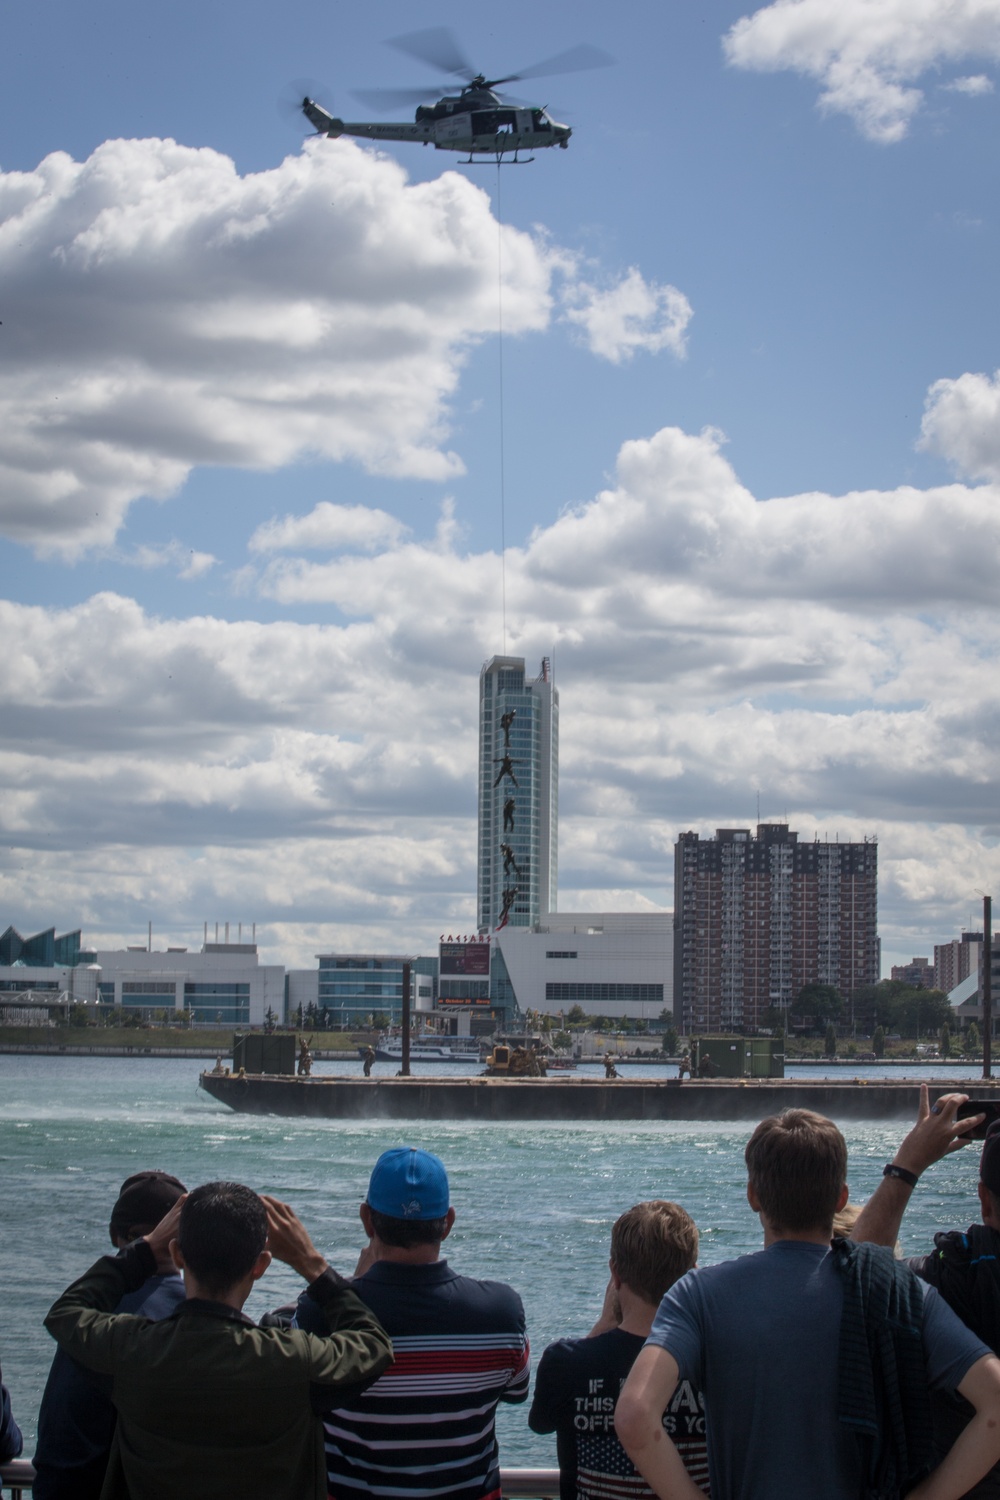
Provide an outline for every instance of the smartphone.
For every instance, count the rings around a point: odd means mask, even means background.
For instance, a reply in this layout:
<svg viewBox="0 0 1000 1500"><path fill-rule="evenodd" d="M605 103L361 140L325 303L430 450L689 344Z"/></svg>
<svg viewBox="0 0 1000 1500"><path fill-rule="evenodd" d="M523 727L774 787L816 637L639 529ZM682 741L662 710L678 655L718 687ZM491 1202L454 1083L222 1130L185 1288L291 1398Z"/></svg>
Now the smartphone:
<svg viewBox="0 0 1000 1500"><path fill-rule="evenodd" d="M956 1118L961 1119L980 1114L986 1116L966 1138L973 1140L980 1140L984 1139L990 1126L996 1121L1000 1119L1000 1102L994 1099L982 1100L970 1099L957 1108Z"/></svg>

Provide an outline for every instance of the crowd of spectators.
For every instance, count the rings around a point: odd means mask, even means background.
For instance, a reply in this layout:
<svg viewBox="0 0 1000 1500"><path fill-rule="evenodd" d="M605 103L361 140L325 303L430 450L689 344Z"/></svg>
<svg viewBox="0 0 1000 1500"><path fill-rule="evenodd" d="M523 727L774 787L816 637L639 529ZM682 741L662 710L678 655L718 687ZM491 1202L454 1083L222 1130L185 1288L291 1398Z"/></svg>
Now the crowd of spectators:
<svg viewBox="0 0 1000 1500"><path fill-rule="evenodd" d="M732 1261L698 1268L698 1229L683 1207L661 1199L635 1204L613 1224L603 1307L588 1334L560 1339L542 1353L527 1421L534 1432L555 1433L562 1500L800 1500L998 1500L1000 1475L1000 1123L985 1136L980 1162L979 1224L938 1234L928 1253L905 1262L893 1251L905 1209L922 1173L971 1139L984 1117L958 1117L965 1095L946 1094L931 1107L924 1087L917 1118L866 1205L848 1204L846 1143L832 1121L798 1108L760 1122L746 1146L747 1202L762 1224L763 1248ZM45 1321L57 1346L39 1414L34 1500L500 1500L496 1409L529 1396L530 1359L522 1302L511 1286L458 1274L441 1253L456 1220L445 1166L433 1153L403 1145L378 1157L359 1213L366 1244L349 1280L333 1270L289 1205L237 1183L213 1182L189 1191L171 1175L149 1170L126 1179L111 1213L112 1248L58 1298ZM242 1308L273 1258L291 1266L306 1283L298 1301L253 1322ZM18 1457L23 1447L7 1390L0 1383L0 1462Z"/></svg>

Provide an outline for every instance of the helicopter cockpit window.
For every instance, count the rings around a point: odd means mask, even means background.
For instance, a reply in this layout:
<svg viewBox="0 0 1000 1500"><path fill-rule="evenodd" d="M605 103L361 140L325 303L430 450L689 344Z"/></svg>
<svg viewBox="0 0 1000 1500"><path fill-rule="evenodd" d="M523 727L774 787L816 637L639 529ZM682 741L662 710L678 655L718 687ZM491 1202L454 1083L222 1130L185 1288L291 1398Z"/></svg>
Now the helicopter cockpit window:
<svg viewBox="0 0 1000 1500"><path fill-rule="evenodd" d="M547 131L552 129L552 123L542 110L536 109L532 111L532 122L534 131Z"/></svg>
<svg viewBox="0 0 1000 1500"><path fill-rule="evenodd" d="M501 109L499 110L474 112L472 116L472 131L474 136L513 133L516 127L515 111L511 109Z"/></svg>

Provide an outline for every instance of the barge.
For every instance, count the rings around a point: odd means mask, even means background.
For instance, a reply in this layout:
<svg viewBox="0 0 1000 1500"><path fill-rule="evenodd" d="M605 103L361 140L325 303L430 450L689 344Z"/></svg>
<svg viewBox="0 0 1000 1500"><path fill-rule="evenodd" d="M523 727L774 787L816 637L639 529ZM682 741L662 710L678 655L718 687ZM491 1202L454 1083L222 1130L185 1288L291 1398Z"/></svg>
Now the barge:
<svg viewBox="0 0 1000 1500"><path fill-rule="evenodd" d="M309 1077L224 1071L202 1073L199 1087L238 1113L317 1119L361 1120L522 1122L755 1121L789 1107L810 1108L837 1121L870 1120L911 1120L916 1114L920 1081L842 1079L660 1080L565 1078L532 1079L429 1077L386 1078ZM947 1092L959 1092L1000 1101L1000 1081L941 1080L927 1080L932 1100Z"/></svg>

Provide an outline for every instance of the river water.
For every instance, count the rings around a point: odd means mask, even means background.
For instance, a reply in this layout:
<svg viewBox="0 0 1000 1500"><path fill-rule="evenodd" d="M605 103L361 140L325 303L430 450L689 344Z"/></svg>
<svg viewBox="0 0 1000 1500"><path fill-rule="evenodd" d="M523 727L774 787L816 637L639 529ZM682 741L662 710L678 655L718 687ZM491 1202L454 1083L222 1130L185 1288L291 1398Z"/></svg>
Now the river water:
<svg viewBox="0 0 1000 1500"><path fill-rule="evenodd" d="M609 1231L617 1215L638 1200L660 1197L683 1203L700 1227L702 1264L759 1249L761 1228L746 1204L742 1151L750 1130L745 1122L608 1125L415 1123L406 1131L386 1122L299 1121L234 1115L197 1089L198 1060L0 1056L0 1363L31 1455L37 1410L53 1347L40 1322L56 1294L108 1247L106 1225L120 1182L132 1172L150 1167L171 1171L190 1186L219 1177L239 1180L289 1200L334 1266L349 1275L364 1242L356 1213L375 1157L392 1144L418 1144L439 1153L448 1168L457 1220L448 1248L450 1260L462 1273L510 1281L524 1300L534 1355L557 1337L586 1333L600 1309L606 1279ZM969 1150L938 1164L921 1182L903 1226L904 1253L923 1253L937 1228L963 1227L976 1217L977 1156ZM852 1200L863 1201L874 1188L906 1125L847 1123ZM528 1432L525 1407L500 1409L503 1463L513 1466L555 1465L554 1440ZM288 1268L274 1265L247 1304L252 1316L292 1299L302 1285ZM927 1069L856 1069L835 1075L921 1077ZM359 1063L319 1064L318 1072L358 1072ZM629 1067L628 1077L664 1076L663 1067ZM434 1073L434 1065L415 1065L414 1073Z"/></svg>

